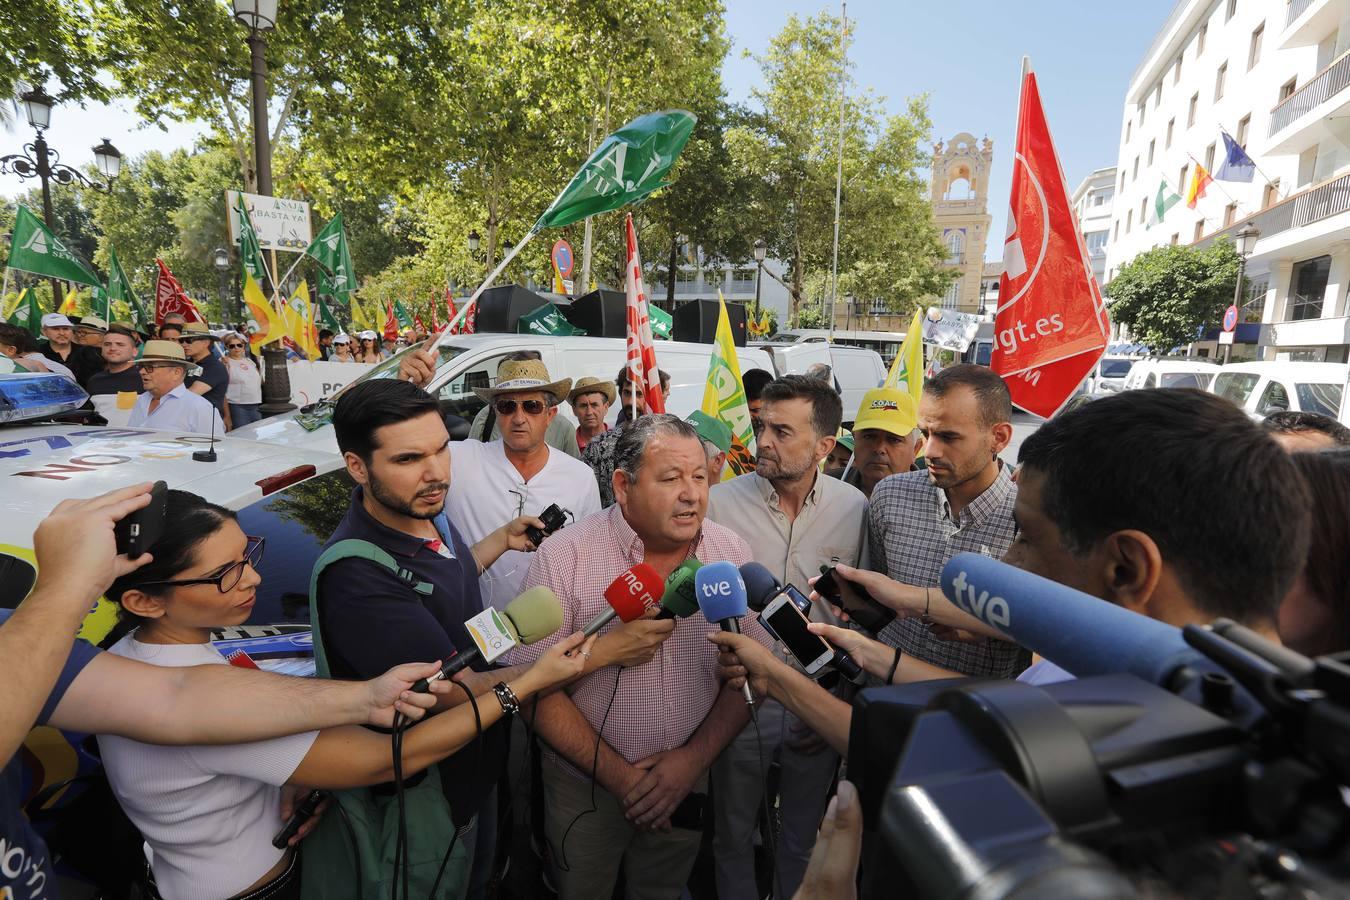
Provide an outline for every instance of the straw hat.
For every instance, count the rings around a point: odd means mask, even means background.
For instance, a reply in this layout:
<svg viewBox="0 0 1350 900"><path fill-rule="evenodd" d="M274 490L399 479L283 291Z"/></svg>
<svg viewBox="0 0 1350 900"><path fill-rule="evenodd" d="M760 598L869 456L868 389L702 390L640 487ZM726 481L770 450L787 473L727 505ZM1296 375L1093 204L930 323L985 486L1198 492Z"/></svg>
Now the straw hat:
<svg viewBox="0 0 1350 900"><path fill-rule="evenodd" d="M506 360L499 367L496 387L474 389L476 395L489 403L501 394L524 392L541 392L549 394L559 403L566 399L572 384L572 379L552 380L543 362L539 360Z"/></svg>
<svg viewBox="0 0 1350 900"><path fill-rule="evenodd" d="M590 375L577 380L567 396L567 401L574 405L580 396L590 393L601 393L605 396L607 404L612 405L615 401L617 394L616 384L611 380L604 380Z"/></svg>
<svg viewBox="0 0 1350 900"><path fill-rule="evenodd" d="M138 364L151 363L175 363L181 365L186 369L191 365L187 359L183 348L175 341L157 339L146 342L141 356L134 361Z"/></svg>
<svg viewBox="0 0 1350 900"><path fill-rule="evenodd" d="M79 320L74 327L81 329L96 331L102 333L106 333L108 328L108 323L103 319L97 316L91 315L86 315Z"/></svg>
<svg viewBox="0 0 1350 900"><path fill-rule="evenodd" d="M201 322L191 322L183 325L180 340L185 339L202 339L214 341L220 341L219 337L211 333L205 324Z"/></svg>

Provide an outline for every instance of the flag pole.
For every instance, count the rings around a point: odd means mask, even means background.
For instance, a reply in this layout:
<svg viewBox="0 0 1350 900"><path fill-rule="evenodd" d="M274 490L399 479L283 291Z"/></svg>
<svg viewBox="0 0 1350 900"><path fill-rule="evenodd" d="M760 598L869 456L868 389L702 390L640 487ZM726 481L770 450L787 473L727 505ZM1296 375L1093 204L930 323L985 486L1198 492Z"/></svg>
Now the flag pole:
<svg viewBox="0 0 1350 900"><path fill-rule="evenodd" d="M841 55L839 86L840 113L839 118L839 138L834 209L831 285L829 313L829 336L833 340L835 328L835 306L837 299L841 201L842 193L842 171L844 143L845 97L845 82L847 67L847 25L846 0L841 0L841 33L840 37Z"/></svg>
<svg viewBox="0 0 1350 900"><path fill-rule="evenodd" d="M510 252L485 279L473 293L470 298L457 313L453 321L443 329L426 349L429 352L433 352L442 344L452 328L460 323L475 304L482 293L521 251L538 232L532 229L526 235Z"/></svg>

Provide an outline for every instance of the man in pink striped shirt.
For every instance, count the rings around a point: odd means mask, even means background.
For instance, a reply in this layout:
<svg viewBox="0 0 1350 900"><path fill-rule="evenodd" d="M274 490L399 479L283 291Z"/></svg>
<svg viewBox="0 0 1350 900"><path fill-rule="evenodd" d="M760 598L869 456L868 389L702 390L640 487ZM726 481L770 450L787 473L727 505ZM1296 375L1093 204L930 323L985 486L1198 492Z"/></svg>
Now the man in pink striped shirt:
<svg viewBox="0 0 1350 900"><path fill-rule="evenodd" d="M561 900L611 896L621 863L625 863L627 898L679 898L699 850L708 769L721 750L746 724L749 713L740 693L723 688L717 679L717 652L705 637L714 627L698 615L676 622L647 662L626 668L608 666L537 702L536 729L547 745L542 759L547 828ZM603 592L625 569L644 561L665 578L685 560L747 562L751 557L747 543L728 529L704 520L708 496L706 455L695 430L674 416L651 414L625 428L616 447L613 483L617 504L553 535L539 548L522 588L544 585L556 592L564 608L564 623L554 638L576 631L608 607ZM513 663L535 660L555 639L514 650ZM767 645L771 642L756 619L749 617L742 629Z"/></svg>

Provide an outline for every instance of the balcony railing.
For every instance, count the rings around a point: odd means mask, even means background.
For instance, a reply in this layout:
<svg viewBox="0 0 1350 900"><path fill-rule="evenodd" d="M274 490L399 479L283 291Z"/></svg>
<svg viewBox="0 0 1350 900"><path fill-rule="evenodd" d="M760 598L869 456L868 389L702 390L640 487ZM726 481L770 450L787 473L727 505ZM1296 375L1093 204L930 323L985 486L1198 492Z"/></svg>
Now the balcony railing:
<svg viewBox="0 0 1350 900"><path fill-rule="evenodd" d="M1338 93L1350 86L1350 51L1341 56L1306 84L1278 104L1272 109L1268 137L1272 137L1295 121Z"/></svg>
<svg viewBox="0 0 1350 900"><path fill-rule="evenodd" d="M1240 217L1233 225L1208 235L1196 242L1196 246L1206 246L1221 236L1228 236L1250 221L1259 231L1262 239L1299 227L1313 223L1350 210L1350 174L1346 174L1292 196L1250 217Z"/></svg>
<svg viewBox="0 0 1350 900"><path fill-rule="evenodd" d="M1304 13L1315 0L1289 0L1288 5L1286 21L1286 27L1288 27Z"/></svg>

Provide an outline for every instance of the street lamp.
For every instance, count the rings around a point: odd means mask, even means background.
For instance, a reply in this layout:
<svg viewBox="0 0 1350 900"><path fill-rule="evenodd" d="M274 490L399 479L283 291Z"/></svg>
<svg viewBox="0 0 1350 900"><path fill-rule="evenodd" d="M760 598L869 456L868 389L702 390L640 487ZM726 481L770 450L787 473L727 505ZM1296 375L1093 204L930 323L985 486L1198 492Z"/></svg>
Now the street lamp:
<svg viewBox="0 0 1350 900"><path fill-rule="evenodd" d="M764 261L767 254L767 243L761 239L757 239L752 245L754 257L757 267L755 287L754 316L756 322L760 322L760 292Z"/></svg>
<svg viewBox="0 0 1350 900"><path fill-rule="evenodd" d="M218 290L222 315L224 317L227 306L228 275L230 268L230 259L228 250L223 247L218 247L209 256L218 274L219 283ZM236 306L235 311L235 320L242 318L240 310Z"/></svg>
<svg viewBox="0 0 1350 900"><path fill-rule="evenodd" d="M1253 253L1260 234L1259 230L1250 221L1234 235L1234 245L1239 258L1239 269L1236 281L1233 305L1241 312L1242 300L1242 287L1247 257ZM1232 344L1224 344L1224 365L1230 361Z"/></svg>
<svg viewBox="0 0 1350 900"><path fill-rule="evenodd" d="M39 85L23 93L19 98L28 123L37 132L34 141L23 146L25 153L0 156L0 172L15 174L22 180L38 177L41 187L44 222L49 229L55 231L50 188L50 181L64 186L77 182L87 188L109 193L112 182L120 173L121 153L105 138L93 151L97 167L106 180L102 182L89 178L76 169L61 163L59 154L47 144L44 134L50 123L55 100ZM61 301L59 283L54 277L51 281L53 296L53 308L59 308Z"/></svg>
<svg viewBox="0 0 1350 900"><path fill-rule="evenodd" d="M477 254L481 244L481 237L475 228L469 234L467 240L468 248L471 254Z"/></svg>
<svg viewBox="0 0 1350 900"><path fill-rule="evenodd" d="M246 41L251 51L251 95L256 189L260 195L270 196L272 192L270 145L268 134L265 48L266 42L265 33L274 27L277 19L278 0L233 0L234 16L250 30Z"/></svg>

